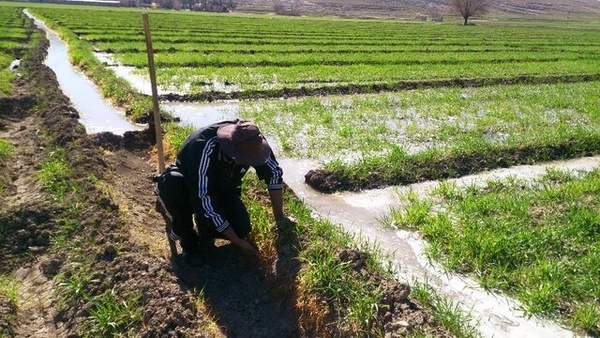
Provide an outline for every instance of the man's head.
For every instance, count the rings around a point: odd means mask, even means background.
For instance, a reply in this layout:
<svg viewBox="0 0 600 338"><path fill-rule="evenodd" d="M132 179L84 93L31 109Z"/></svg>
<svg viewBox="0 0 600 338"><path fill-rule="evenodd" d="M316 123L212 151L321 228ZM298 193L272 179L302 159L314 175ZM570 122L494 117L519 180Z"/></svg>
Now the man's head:
<svg viewBox="0 0 600 338"><path fill-rule="evenodd" d="M234 124L227 124L220 127L217 131L217 138L221 146L222 151L228 156L236 160L237 163L246 165L257 166L265 164L269 158L271 153L271 148L257 126L251 122L245 121L238 121Z"/></svg>

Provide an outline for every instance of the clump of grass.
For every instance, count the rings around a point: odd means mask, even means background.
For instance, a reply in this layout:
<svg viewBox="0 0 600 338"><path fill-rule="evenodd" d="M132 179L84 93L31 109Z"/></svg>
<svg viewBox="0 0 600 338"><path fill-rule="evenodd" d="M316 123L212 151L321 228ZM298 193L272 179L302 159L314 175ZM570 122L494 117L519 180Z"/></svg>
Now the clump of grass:
<svg viewBox="0 0 600 338"><path fill-rule="evenodd" d="M19 305L19 291L21 286L20 282L11 276L0 275L0 294L4 295L8 300L9 304L12 308L17 309Z"/></svg>
<svg viewBox="0 0 600 338"><path fill-rule="evenodd" d="M438 295L433 288L425 283L414 281L412 284L411 295L421 304L428 306L433 312L433 314L437 321L445 328L454 333L456 337L480 337L481 335L470 322L471 318L460 311L458 305Z"/></svg>
<svg viewBox="0 0 600 338"><path fill-rule="evenodd" d="M5 140L0 139L0 162L3 163L7 163L8 157L9 159L12 155L14 151L13 147L11 143ZM6 188L5 184L1 179L0 181L0 196L5 192Z"/></svg>
<svg viewBox="0 0 600 338"><path fill-rule="evenodd" d="M8 303L2 305L9 308L7 309L5 308L3 312L2 324L8 325L10 328L16 320L16 315L19 305L19 294L21 285L19 281L12 276L0 275L0 295L8 301ZM5 334L9 336L10 332L5 331L3 326L0 326L0 337L4 337Z"/></svg>
<svg viewBox="0 0 600 338"><path fill-rule="evenodd" d="M66 151L61 148L56 147L48 150L48 157L41 165L39 169L36 173L36 177L42 182L43 188L54 200L64 201L67 195L74 190L78 188L70 182L71 176L71 172Z"/></svg>
<svg viewBox="0 0 600 338"><path fill-rule="evenodd" d="M13 148L12 144L6 140L0 139L0 160L5 161L6 159L12 155L14 149Z"/></svg>
<svg viewBox="0 0 600 338"><path fill-rule="evenodd" d="M215 315L211 313L211 309L207 304L205 300L205 292L203 288L199 291L195 291L196 297L195 295L194 308L196 313L200 313L204 315L201 322L199 323L198 327L201 328L204 333L208 332L209 335L213 337L218 337L222 335L221 329L217 323L210 319L215 318Z"/></svg>
<svg viewBox="0 0 600 338"><path fill-rule="evenodd" d="M69 271L68 275L60 274L56 276L56 290L60 298L60 302L62 306L80 302L89 302L91 305L88 316L80 333L84 337L106 337L121 336L134 337L136 329L142 321L142 308L140 305L140 297L135 293L127 293L124 295L118 295L114 289L108 290L101 294L96 296L89 295L89 286L93 281L89 262L83 262L81 263L71 263L72 267Z"/></svg>
<svg viewBox="0 0 600 338"><path fill-rule="evenodd" d="M406 207L404 208L395 208L390 210L390 214L382 220L386 225L398 228L408 228L417 229L427 222L432 204L428 201L419 199L417 195L411 190L405 195L398 197L405 201Z"/></svg>
<svg viewBox="0 0 600 338"><path fill-rule="evenodd" d="M15 77L14 73L11 72L5 69L1 69L3 70L0 70L0 97L7 96L10 94L12 87L12 82L14 81Z"/></svg>
<svg viewBox="0 0 600 338"><path fill-rule="evenodd" d="M187 126L182 126L176 123L167 123L164 127L164 150L165 156L169 159L174 160L176 156L178 151L181 147L186 138L195 130L192 126L186 125Z"/></svg>
<svg viewBox="0 0 600 338"><path fill-rule="evenodd" d="M600 193L600 170L595 170L580 177L553 170L534 182L525 182L514 178L506 181L490 181L483 187L472 186L462 189L447 185L433 192L441 199L437 211L431 209L414 223L429 243L428 254L441 262L450 269L473 274L485 288L504 290L518 297L530 313L557 316L592 335L600 334L600 318L597 311L600 300L600 270L596 269L600 262L600 213L597 207L597 197ZM398 224L405 224L407 212L391 213ZM415 202L416 207L409 206L406 210L419 209L420 202Z"/></svg>
<svg viewBox="0 0 600 338"><path fill-rule="evenodd" d="M91 277L89 263L71 263L72 267L69 271L68 275L60 274L55 277L56 282L56 290L60 296L60 301L63 306L76 301L89 298L87 292L87 288L90 283Z"/></svg>
<svg viewBox="0 0 600 338"><path fill-rule="evenodd" d="M93 299L93 303L88 320L84 326L85 330L80 333L84 337L112 337L117 336L134 337L135 335L137 326L142 322L142 309L139 305L140 296L133 293L128 296L124 299L116 295L114 290L107 290L105 293Z"/></svg>

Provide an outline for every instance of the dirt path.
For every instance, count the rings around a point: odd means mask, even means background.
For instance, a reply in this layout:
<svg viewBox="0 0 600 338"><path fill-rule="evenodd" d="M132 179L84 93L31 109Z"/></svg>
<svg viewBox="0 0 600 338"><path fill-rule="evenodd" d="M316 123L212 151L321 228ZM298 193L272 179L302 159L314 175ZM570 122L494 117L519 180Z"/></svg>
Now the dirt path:
<svg viewBox="0 0 600 338"><path fill-rule="evenodd" d="M273 297L270 273L258 265L249 262L233 247L224 241L218 243L217 249L208 256L205 265L198 267L191 267L179 261L172 266L181 286L189 292L202 292L208 312L212 314L221 333L229 337L251 336L256 337L291 337L299 335L295 310L281 305L290 303ZM164 229L162 218L154 209L155 198L152 193L154 188L151 178L154 173L153 164L149 162L149 153L144 150L132 150L121 149L110 152L106 150L105 155L113 172L110 181L119 205L124 212L132 236L140 245L148 250L148 254L167 259L170 255Z"/></svg>
<svg viewBox="0 0 600 338"><path fill-rule="evenodd" d="M18 311L11 311L18 325L11 325L8 331L18 337L60 337L62 330L56 327L54 320L55 309L53 305L52 287L54 283L53 279L42 272L49 267L46 253L49 242L48 222L44 222L47 212L51 212L38 184L33 177L33 167L35 162L38 144L34 141L37 130L36 119L31 116L24 117L24 107L15 106L9 112L1 117L0 139L8 141L15 148L15 155L5 170L11 173L10 178L11 183L9 189L12 193L2 200L3 204L0 215L0 220L8 230L15 229L14 235L8 234L0 249L3 263L0 271L5 272L15 269L13 276L21 282L18 291ZM23 104L27 99L23 97L15 98L13 102ZM34 259L29 255L23 256L24 251L41 255Z"/></svg>

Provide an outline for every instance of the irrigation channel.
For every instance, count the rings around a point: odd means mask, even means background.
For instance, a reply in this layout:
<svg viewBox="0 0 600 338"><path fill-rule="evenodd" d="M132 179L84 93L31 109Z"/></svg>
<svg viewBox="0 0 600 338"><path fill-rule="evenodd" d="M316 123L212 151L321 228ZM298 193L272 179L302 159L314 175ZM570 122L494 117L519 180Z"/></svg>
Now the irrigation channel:
<svg viewBox="0 0 600 338"><path fill-rule="evenodd" d="M423 254L424 242L414 233L383 228L378 220L389 212L389 208L401 206L397 195L410 190L422 196L427 194L429 190L436 187L441 182L428 182L399 187L394 187L357 193L343 193L328 195L317 192L304 183L304 173L316 167L317 162L313 160L303 160L278 157L284 171L286 184L317 214L337 224L350 233L380 247L383 252L389 254L398 269L398 278L409 283L416 281L429 284L441 295L457 303L464 312L470 313L483 336L492 337L575 337L574 333L544 319L526 316L519 308L518 302L503 295L485 291L473 279L459 275L446 273L429 261ZM85 126L88 134L107 131L120 134L127 130L137 130L140 126L127 121L122 113L103 100L97 88L81 73L75 70L70 64L66 45L40 21L36 20L38 26L46 31L50 44L46 63L56 74L61 87L81 115L80 122ZM600 156L532 166L521 166L487 172L452 180L458 186L484 184L487 180L511 177L526 179L532 179L542 174L550 167L566 170L588 171L600 165ZM184 123L199 127L217 121L236 117L238 106L234 103L214 105L202 105L195 103L165 103L162 108L167 108ZM116 72L141 89L145 82L125 68ZM113 69L120 67L112 64ZM140 91L149 92L149 88Z"/></svg>

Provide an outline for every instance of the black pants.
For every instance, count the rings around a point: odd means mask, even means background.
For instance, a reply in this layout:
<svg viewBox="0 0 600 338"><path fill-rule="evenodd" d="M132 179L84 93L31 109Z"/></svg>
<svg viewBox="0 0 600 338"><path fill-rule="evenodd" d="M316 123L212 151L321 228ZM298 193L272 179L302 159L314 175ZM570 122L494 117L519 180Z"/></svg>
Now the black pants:
<svg viewBox="0 0 600 338"><path fill-rule="evenodd" d="M173 234L169 234L172 239L180 241L183 251L196 252L200 250L203 243L212 242L212 238L224 238L214 227L212 222L206 217L200 205L195 206L190 203L190 193L187 189L183 175L174 168L170 168L158 178L157 187L158 203L163 203L165 209L169 213L168 217L172 220L172 230ZM225 216L238 237L245 238L251 230L250 219L246 208L238 192L228 192L211 195L211 199L223 208ZM192 218L194 218L199 232L194 231L194 224Z"/></svg>

